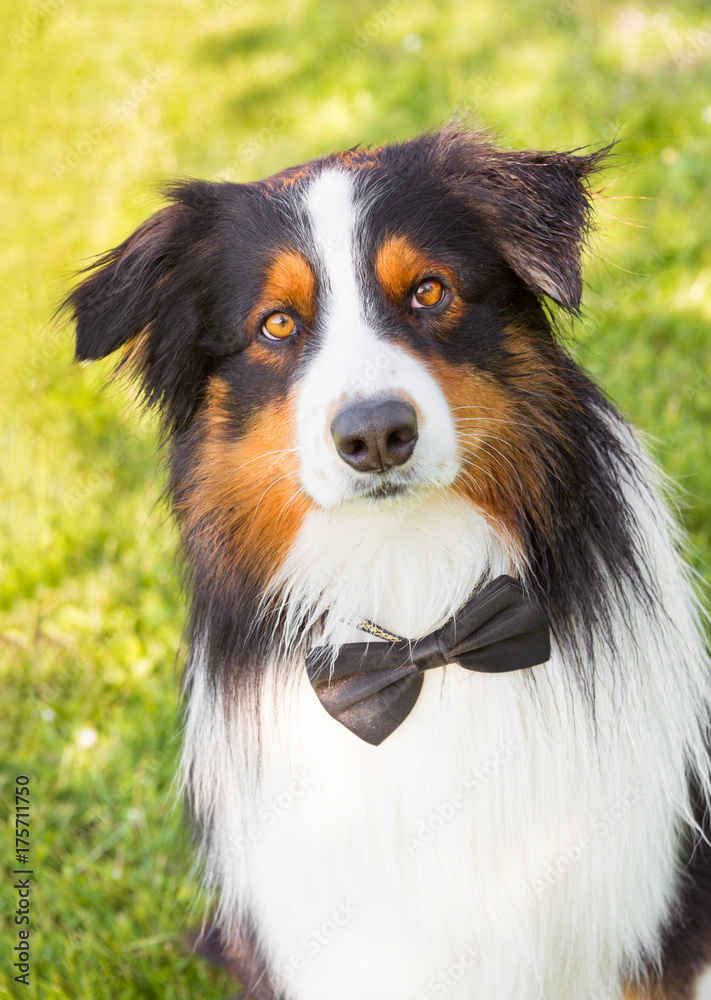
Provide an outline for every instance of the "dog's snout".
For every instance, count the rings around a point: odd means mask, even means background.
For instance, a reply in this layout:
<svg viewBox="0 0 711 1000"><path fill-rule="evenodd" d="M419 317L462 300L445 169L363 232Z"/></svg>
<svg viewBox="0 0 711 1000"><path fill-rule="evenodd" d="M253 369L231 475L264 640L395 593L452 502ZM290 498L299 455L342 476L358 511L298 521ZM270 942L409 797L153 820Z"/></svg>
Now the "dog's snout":
<svg viewBox="0 0 711 1000"><path fill-rule="evenodd" d="M417 416L413 406L403 400L394 398L371 402L359 402L345 407L336 414L331 425L331 432L338 454L349 465L359 472L384 472L390 468L404 464L413 452L418 436Z"/></svg>

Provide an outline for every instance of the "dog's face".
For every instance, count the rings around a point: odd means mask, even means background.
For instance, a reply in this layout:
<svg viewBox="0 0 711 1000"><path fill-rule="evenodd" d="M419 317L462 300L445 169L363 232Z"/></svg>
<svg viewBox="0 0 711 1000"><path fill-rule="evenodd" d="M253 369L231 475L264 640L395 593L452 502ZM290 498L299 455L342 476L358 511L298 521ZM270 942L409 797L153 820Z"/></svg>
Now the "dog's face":
<svg viewBox="0 0 711 1000"><path fill-rule="evenodd" d="M406 144L337 155L250 185L188 183L173 189L173 202L104 259L69 300L77 319L77 357L90 360L124 347L123 366L138 372L149 402L159 403L173 437L173 484L177 511L197 547L235 567L247 558L253 571L279 563L308 508L381 503L441 490L459 492L516 537L528 517L545 514L546 455L566 432L555 414L567 391L560 372L562 362L539 301L546 294L570 310L578 307L581 285L579 256L590 210L584 182L595 158L500 151L480 137L447 131Z"/></svg>

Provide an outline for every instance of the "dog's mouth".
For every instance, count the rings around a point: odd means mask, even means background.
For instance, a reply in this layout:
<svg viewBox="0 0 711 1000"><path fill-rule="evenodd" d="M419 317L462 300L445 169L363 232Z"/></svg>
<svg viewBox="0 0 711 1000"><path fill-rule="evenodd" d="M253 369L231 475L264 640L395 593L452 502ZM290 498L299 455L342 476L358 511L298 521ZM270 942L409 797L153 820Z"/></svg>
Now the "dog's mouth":
<svg viewBox="0 0 711 1000"><path fill-rule="evenodd" d="M360 490L354 496L373 500L386 500L411 495L414 491L412 485L400 483L393 483L385 481Z"/></svg>
<svg viewBox="0 0 711 1000"><path fill-rule="evenodd" d="M363 476L363 480L352 483L347 493L343 498L344 504L350 501L389 502L397 499L410 498L428 490L428 484L417 477L411 475L395 474L391 473Z"/></svg>

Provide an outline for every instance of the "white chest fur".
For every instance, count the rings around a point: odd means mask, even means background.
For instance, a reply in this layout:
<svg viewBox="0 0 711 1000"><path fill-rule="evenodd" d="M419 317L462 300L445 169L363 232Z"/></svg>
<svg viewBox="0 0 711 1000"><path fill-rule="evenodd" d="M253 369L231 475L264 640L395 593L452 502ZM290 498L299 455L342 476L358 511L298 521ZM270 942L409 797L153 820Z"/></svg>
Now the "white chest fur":
<svg viewBox="0 0 711 1000"><path fill-rule="evenodd" d="M427 674L421 696L407 721L377 749L366 744L328 717L300 669L285 683L278 664L266 675L262 697L261 764L255 767L256 749L228 725L194 669L185 754L197 810L212 819L206 865L221 894L221 918L228 924L248 915L255 923L275 984L288 1000L432 1000L618 1000L621 979L646 947L654 954L656 934L675 891L679 829L687 806L686 765L701 758L699 705L707 696L689 596L655 508L638 505L656 575L668 589L667 607L688 648L672 630L654 635L643 615L619 641L627 661L624 684L616 683L604 655L599 664L595 725L560 652L535 672L535 685L522 675L479 676L456 666ZM318 579L333 581L329 599L376 618L393 630L413 635L412 618L427 632L466 596L473 567L510 568L505 547L472 512L434 506L420 513L421 545L398 546L394 521L369 538L370 554L329 514L306 527L290 568L296 591L314 603ZM439 518L439 545L426 544Z"/></svg>

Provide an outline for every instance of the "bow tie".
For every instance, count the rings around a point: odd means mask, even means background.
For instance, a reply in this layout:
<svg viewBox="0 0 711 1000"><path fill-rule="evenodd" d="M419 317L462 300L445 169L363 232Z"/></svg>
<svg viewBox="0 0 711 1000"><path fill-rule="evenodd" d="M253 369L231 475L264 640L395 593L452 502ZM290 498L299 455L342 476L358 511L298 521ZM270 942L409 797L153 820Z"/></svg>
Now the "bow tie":
<svg viewBox="0 0 711 1000"><path fill-rule="evenodd" d="M456 614L437 630L417 640L400 639L391 643L349 643L339 646L334 660L331 646L314 647L306 658L307 673L321 703L330 715L366 742L377 746L396 729L413 709L423 684L423 671L456 663L469 670L490 673L510 672L543 663L550 658L550 638L548 622L538 599L511 577L502 575L476 592Z"/></svg>

